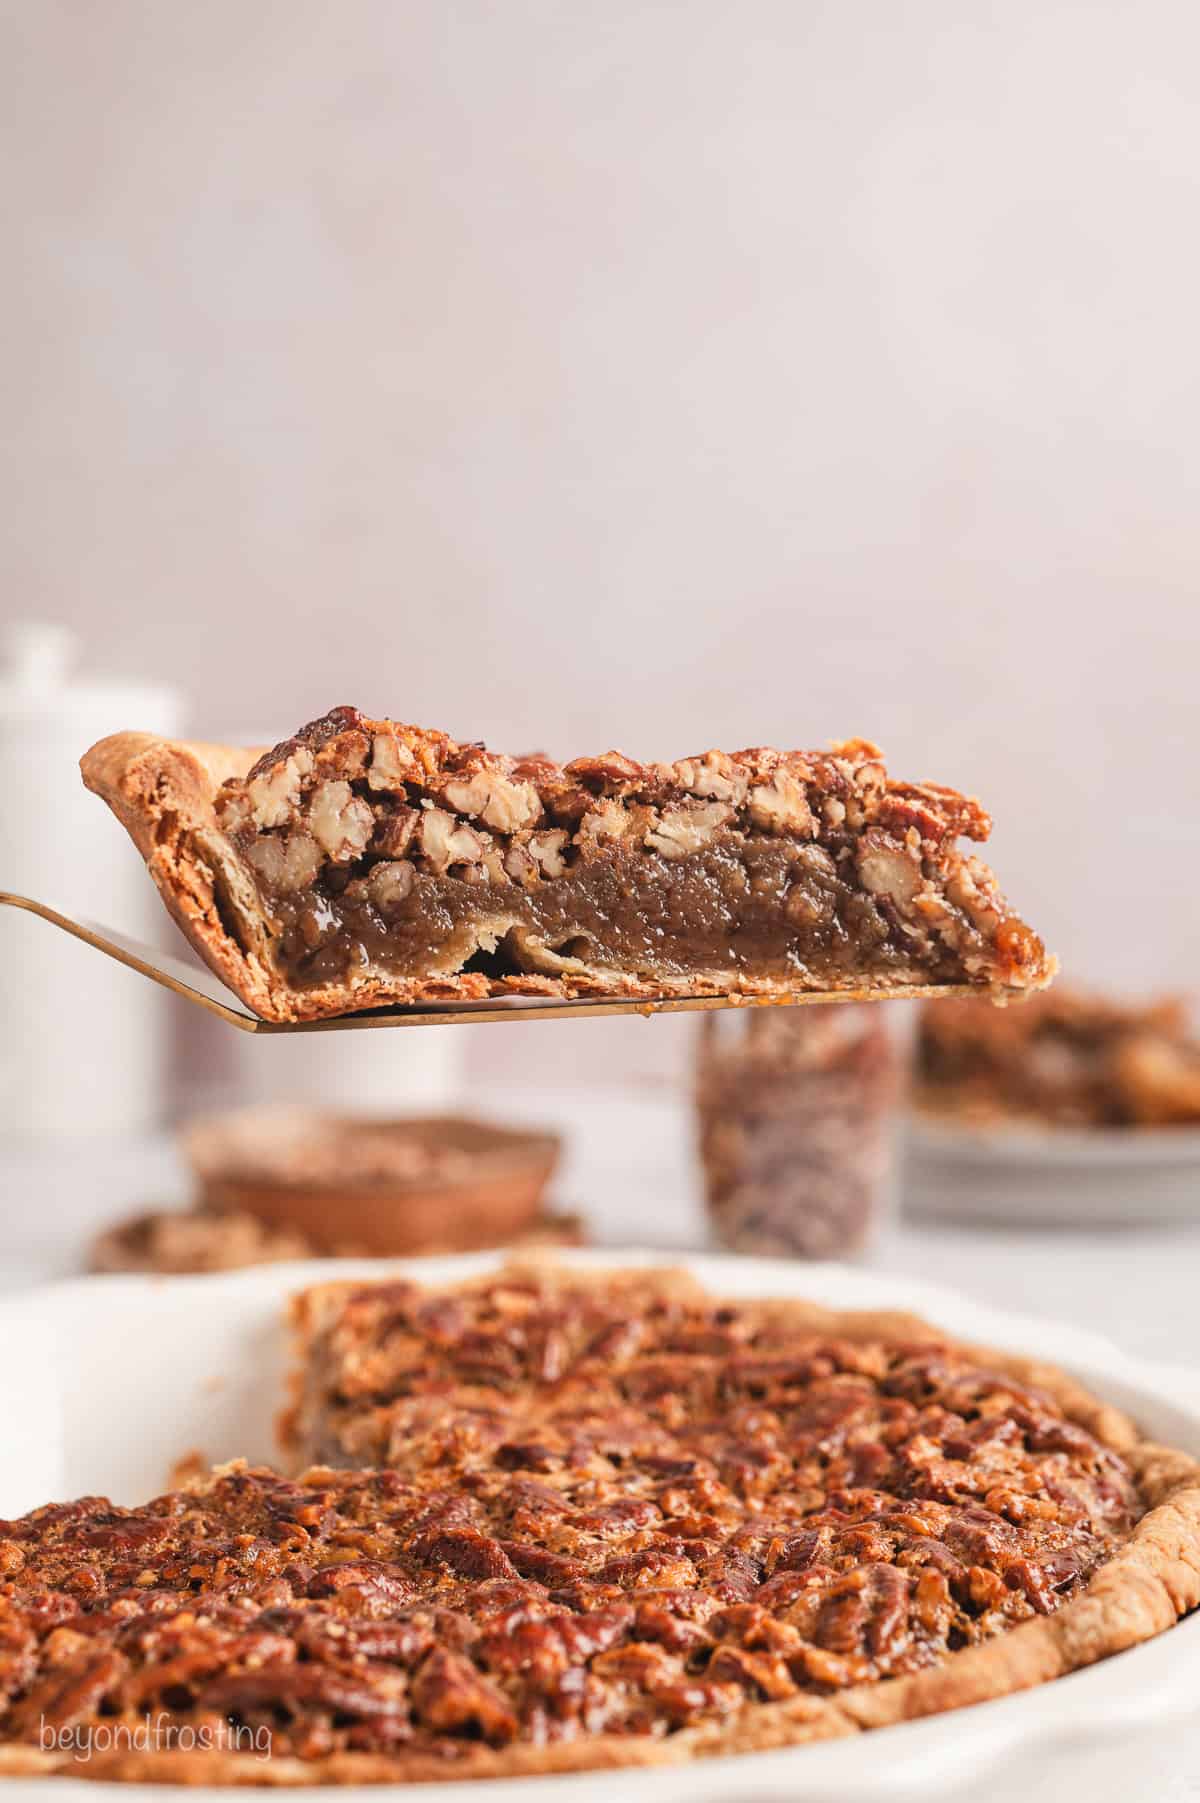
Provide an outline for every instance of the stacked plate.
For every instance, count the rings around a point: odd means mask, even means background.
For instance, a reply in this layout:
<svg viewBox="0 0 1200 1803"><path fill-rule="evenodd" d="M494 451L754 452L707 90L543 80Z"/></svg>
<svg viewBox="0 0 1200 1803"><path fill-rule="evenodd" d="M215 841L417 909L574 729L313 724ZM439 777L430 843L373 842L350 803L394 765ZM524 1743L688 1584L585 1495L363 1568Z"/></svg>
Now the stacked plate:
<svg viewBox="0 0 1200 1803"><path fill-rule="evenodd" d="M1131 1129L1101 1128L968 1127L914 1114L908 1125L905 1167L905 1204L911 1213L1007 1225L1136 1225L1154 1223L1200 1223L1200 1130L1188 1127Z"/></svg>

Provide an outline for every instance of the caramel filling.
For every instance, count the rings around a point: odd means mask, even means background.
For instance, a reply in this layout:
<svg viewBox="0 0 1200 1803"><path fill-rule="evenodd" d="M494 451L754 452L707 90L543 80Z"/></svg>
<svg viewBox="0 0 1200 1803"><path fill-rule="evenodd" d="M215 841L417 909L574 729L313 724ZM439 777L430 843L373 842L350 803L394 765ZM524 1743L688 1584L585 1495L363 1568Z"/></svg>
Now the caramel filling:
<svg viewBox="0 0 1200 1803"><path fill-rule="evenodd" d="M519 972L573 972L597 968L649 976L743 975L847 985L867 971L882 981L909 982L916 972L911 938L884 898L876 899L842 875L820 850L795 839L724 832L706 849L676 860L641 850L615 850L527 890L515 885L495 886L417 869L405 896L378 906L360 880L327 870L302 894L280 893L259 880L273 925L277 968L292 986L301 988L341 981L357 970L411 978L479 971L496 978ZM919 974L948 981L962 966L948 950L932 965L924 960Z"/></svg>

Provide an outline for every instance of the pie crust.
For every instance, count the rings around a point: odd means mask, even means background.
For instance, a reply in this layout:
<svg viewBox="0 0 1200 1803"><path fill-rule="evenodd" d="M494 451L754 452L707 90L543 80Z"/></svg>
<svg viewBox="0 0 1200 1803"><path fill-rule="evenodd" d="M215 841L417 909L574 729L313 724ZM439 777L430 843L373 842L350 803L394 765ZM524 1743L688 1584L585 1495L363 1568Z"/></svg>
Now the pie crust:
<svg viewBox="0 0 1200 1803"><path fill-rule="evenodd" d="M615 752L561 766L542 756L520 759L340 707L267 753L121 733L94 746L81 761L85 783L107 801L135 840L172 916L215 972L262 1018L285 1023L395 1004L509 995L635 998L720 994L772 997L810 991L879 995L958 983L1005 995L1043 987L1056 969L1038 938L1008 907L988 866L956 848L958 836L985 840L991 821L978 803L941 786L889 780L876 747L854 740L819 754L756 749L643 766Z"/></svg>
<svg viewBox="0 0 1200 1803"><path fill-rule="evenodd" d="M320 1466L293 1482L236 1464L138 1512L91 1500L0 1525L0 1651L21 1659L21 1599L45 1586L108 1601L132 1562L146 1565L128 1610L149 1609L164 1585L185 1596L205 1682L248 1723L267 1696L323 1696L328 1738L375 1719L361 1689L408 1699L419 1745L256 1758L252 1753L118 1753L86 1762L29 1744L0 1746L0 1773L67 1772L96 1778L273 1785L488 1777L668 1763L842 1737L1034 1687L1163 1632L1200 1601L1200 1467L1192 1457L1145 1442L1131 1421L1052 1367L957 1342L907 1314L833 1311L799 1302L718 1301L682 1272L569 1272L529 1263L441 1292L408 1284L319 1286L295 1304L307 1373L290 1431L298 1449L318 1436L346 1457L403 1423L399 1462L382 1472ZM239 1587L267 1612L252 1624L277 1640L245 1649L236 1672L203 1661L204 1638ZM360 1685L339 1693L342 1728L326 1693L327 1653L302 1669L285 1658L290 1634L326 1634L332 1620ZM387 1666L352 1649L416 1617L422 1642ZM65 1706L100 1707L70 1660L96 1657L61 1628ZM249 1540L259 1574L209 1593L204 1578ZM161 1678L203 1690L191 1667L175 1664ZM571 1717L572 1699L593 1697L596 1722ZM371 1558L354 1560L364 1522L373 1536ZM71 1577L84 1548L92 1579Z"/></svg>

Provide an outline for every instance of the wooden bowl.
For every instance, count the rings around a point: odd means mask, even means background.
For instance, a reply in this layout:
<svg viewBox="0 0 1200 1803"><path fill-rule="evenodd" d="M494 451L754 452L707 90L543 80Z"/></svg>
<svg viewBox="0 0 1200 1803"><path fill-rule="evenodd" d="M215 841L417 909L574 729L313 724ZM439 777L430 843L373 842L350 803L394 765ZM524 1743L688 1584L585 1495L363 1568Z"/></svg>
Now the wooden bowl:
<svg viewBox="0 0 1200 1803"><path fill-rule="evenodd" d="M560 1155L561 1140L551 1132L511 1129L453 1115L381 1119L288 1107L255 1109L194 1121L184 1130L181 1143L197 1183L196 1203L200 1208L225 1213L249 1213L273 1229L303 1233L318 1251L334 1253L350 1244L373 1255L392 1256L496 1247L527 1232L540 1215L542 1196Z"/></svg>

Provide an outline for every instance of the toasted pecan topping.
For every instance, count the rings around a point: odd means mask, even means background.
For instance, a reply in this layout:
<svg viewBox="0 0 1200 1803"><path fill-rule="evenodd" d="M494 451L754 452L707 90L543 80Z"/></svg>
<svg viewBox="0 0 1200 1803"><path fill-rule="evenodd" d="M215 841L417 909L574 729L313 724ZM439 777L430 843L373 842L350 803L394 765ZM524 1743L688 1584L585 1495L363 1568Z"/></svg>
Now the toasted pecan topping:
<svg viewBox="0 0 1200 1803"><path fill-rule="evenodd" d="M816 1696L927 1667L1062 1603L1126 1535L1143 1507L1125 1464L1041 1394L945 1345L828 1338L792 1321L785 1305L722 1302L645 1279L578 1285L508 1272L456 1293L429 1293L406 1281L314 1292L303 1304L310 1327L310 1429L334 1458L391 1460L391 1469L313 1468L296 1481L237 1465L134 1510L89 1497L0 1524L1 1738L36 1739L41 1726L161 1717L175 1725L219 1716L272 1730L272 1753L311 1758L342 1750L455 1752L612 1735L665 1736L804 1692Z"/></svg>

